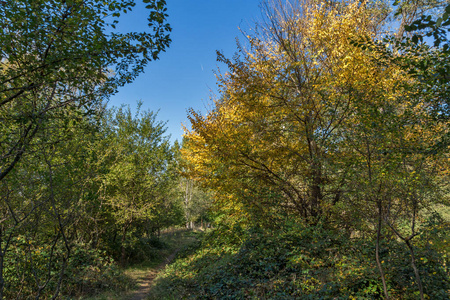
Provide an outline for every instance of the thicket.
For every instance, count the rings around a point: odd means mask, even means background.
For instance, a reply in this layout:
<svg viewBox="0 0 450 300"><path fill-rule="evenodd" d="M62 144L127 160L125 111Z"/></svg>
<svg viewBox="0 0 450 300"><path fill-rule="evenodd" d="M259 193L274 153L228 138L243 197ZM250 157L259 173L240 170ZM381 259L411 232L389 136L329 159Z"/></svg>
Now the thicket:
<svg viewBox="0 0 450 300"><path fill-rule="evenodd" d="M448 213L449 198L448 87L448 41L443 33L448 31L449 6L442 2L398 2L394 10L389 3L365 1L324 2L306 1L267 1L262 4L264 20L245 36L245 41L238 44L238 51L231 60L218 52L218 60L226 64L229 71L217 75L222 97L214 101L212 111L205 115L190 110L191 128L181 151L187 163L186 175L213 192L217 223L227 232L224 247L232 241L237 245L228 250L202 247L180 271L166 275L186 288L184 295L195 297L238 298L342 298L447 299L449 294L448 269L448 220L441 217ZM389 32L388 27L397 24L397 31ZM424 36L434 36L435 41L427 42ZM417 20L419 14L430 14ZM200 289L193 288L198 280ZM215 265L205 265L210 259Z"/></svg>
<svg viewBox="0 0 450 300"><path fill-rule="evenodd" d="M155 113L139 110L134 114L127 107L105 110L108 99L122 86L133 81L150 61L155 60L170 44L169 33L171 29L167 22L166 4L164 0L145 0L149 27L141 32L120 32L115 29L121 14L132 10L136 1L108 1L86 0L62 1L45 0L29 1L16 0L0 2L0 299L51 299L91 294L103 289L126 286L130 284L121 274L119 266L151 257L159 246L156 237L160 229L184 222L177 162L179 146L170 144L164 123L157 121Z"/></svg>
<svg viewBox="0 0 450 300"><path fill-rule="evenodd" d="M290 220L280 224L284 230L270 229L266 227L254 227L244 231L235 228L231 234L228 228L218 228L206 236L202 243L179 254L178 260L167 268L164 274L158 278L151 299L212 299L380 299L384 297L383 286L379 276L376 260L374 256L375 244L373 236L363 236L351 238L343 232L320 223L315 226L306 226ZM450 223L442 220L439 216L433 215L427 220L415 245L416 254L419 259L417 266L422 277L425 295L431 299L449 299L449 248L443 245L441 239L450 235ZM410 254L401 242L392 235L381 243L380 255L386 275L386 282L391 299L417 299L419 295L416 285L414 272L410 264Z"/></svg>
<svg viewBox="0 0 450 300"><path fill-rule="evenodd" d="M270 1L262 3L265 19L238 46L238 52L231 60L219 53L218 58L230 70L218 76L221 98L214 101L213 109L205 116L190 110L191 127L182 145L171 145L164 126L150 110L133 113L128 107L105 109L105 103L118 88L136 78L148 62L157 58L170 43L165 0L146 0L151 32L123 33L114 31L121 13L133 9L134 1L54 0L12 1L0 3L0 198L0 298L40 298L75 297L129 284L117 267L150 258L162 246L157 238L160 230L168 226L213 223L214 229L203 242L181 252L179 260L165 272L154 291L156 297L288 299L344 298L448 299L449 291L449 101L449 45L447 37L450 9L447 3L436 1L398 2L394 11L389 3L374 1ZM398 24L397 32L386 32L389 25Z"/></svg>
<svg viewBox="0 0 450 300"><path fill-rule="evenodd" d="M134 117L128 107L106 110L102 118L94 122L79 121L67 129L73 135L63 132L64 139L59 140L57 144L28 155L1 181L7 207L3 214L10 217L11 227L3 230L6 240L4 244L4 297L9 298L25 298L31 295L48 298L57 291L64 296L75 296L92 294L105 289L130 287L131 283L124 279L119 267L134 263L153 259L161 245L158 239L160 229L184 224L184 211L182 205L182 195L176 160L178 146L172 146L165 134L164 123L156 121L156 114L138 111ZM55 124L54 130L64 131ZM8 224L6 219L3 226Z"/></svg>

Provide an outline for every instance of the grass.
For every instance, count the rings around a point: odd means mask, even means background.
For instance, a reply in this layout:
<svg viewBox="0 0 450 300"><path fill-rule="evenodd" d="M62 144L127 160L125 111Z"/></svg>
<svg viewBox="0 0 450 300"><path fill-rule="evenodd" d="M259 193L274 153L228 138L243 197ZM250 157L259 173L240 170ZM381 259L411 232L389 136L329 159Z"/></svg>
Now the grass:
<svg viewBox="0 0 450 300"><path fill-rule="evenodd" d="M122 300L129 299L134 291L138 290L141 284L151 275L155 276L160 270L158 269L166 260L170 255L177 251L181 251L197 241L202 233L198 231L192 231L184 229L172 229L161 232L160 240L165 246L158 250L158 252L154 259L150 261L144 261L140 263L131 265L122 270L126 281L124 285L125 289L120 291L114 290L105 292L96 296L79 298L79 299L90 300Z"/></svg>

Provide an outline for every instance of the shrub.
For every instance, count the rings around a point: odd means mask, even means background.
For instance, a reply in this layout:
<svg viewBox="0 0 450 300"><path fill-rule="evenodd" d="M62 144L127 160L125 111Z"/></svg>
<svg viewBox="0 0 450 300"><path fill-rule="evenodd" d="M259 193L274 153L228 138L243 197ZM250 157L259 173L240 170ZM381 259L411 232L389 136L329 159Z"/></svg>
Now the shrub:
<svg viewBox="0 0 450 300"><path fill-rule="evenodd" d="M166 273L158 280L154 297L156 299L169 293L191 299L372 299L383 299L383 289L375 258L375 243L371 236L349 239L347 234L319 224L315 226L305 226L293 223L282 224L283 231L273 231L256 227L249 230L243 236L244 240L241 244L235 243L231 245L215 240L222 234L212 233L197 250L192 249L167 269ZM425 292L432 299L448 299L449 283L448 255L427 237L443 234L442 223L425 226L415 245ZM389 291L393 299L417 299L417 290L414 273L411 267L409 253L402 242L392 239L385 239L381 245L381 257L386 276Z"/></svg>

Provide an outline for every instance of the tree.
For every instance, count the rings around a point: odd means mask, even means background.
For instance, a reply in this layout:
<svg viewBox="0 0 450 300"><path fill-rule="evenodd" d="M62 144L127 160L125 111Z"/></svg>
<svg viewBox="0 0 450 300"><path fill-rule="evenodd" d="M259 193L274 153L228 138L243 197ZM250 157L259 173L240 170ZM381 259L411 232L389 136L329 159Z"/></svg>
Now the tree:
<svg viewBox="0 0 450 300"><path fill-rule="evenodd" d="M413 268L421 300L426 296L417 264L413 240L419 233L419 215L429 206L431 193L435 203L443 202L442 190L446 183L440 180L448 171L447 157L449 141L448 122L449 118L448 61L449 47L446 32L450 22L448 18L450 6L444 2L418 3L409 6L407 2L395 1L398 8L395 14L404 16L408 11L413 11L408 20L400 25L399 34L375 41L366 38L354 43L360 47L371 51L374 61L381 65L398 67L407 73L414 83L408 85L395 110L386 110L387 114L394 113L382 124L386 127L386 121L396 126L388 130L395 135L390 135L384 148L393 148L388 151L382 150L386 155L378 161L388 170L381 175L390 174L389 191L383 196L384 200L379 199L378 208L379 228L384 223L406 244L411 256L411 264ZM420 11L430 13L430 3L432 8L446 5L441 16L433 19L433 14L419 16L416 12ZM409 230L400 230L399 219L410 221ZM434 44L425 42L425 37L433 37ZM378 180L377 186L382 186L382 180Z"/></svg>
<svg viewBox="0 0 450 300"><path fill-rule="evenodd" d="M12 170L25 153L33 150L36 133L44 128L50 118L65 118L70 110L83 107L83 114L90 114L98 110L98 105L116 91L118 87L130 82L143 71L145 65L150 61L158 58L160 52L165 50L170 41L168 34L170 28L166 21L165 0L145 0L149 13L149 26L153 32L134 32L124 33L114 32L120 13L130 11L135 4L135 1L112 1L82 0L66 1L46 0L33 1L15 0L2 2L0 6L0 59L0 118L2 122L2 142L0 150L0 182Z"/></svg>
<svg viewBox="0 0 450 300"><path fill-rule="evenodd" d="M230 198L246 199L244 207L252 207L256 212L274 216L274 211L283 214L295 214L312 223L329 215L329 208L340 200L345 174L343 170L336 172L336 162L345 155L340 148L342 130L350 121L357 106L356 102L360 95L391 76L391 70L383 71L372 63L362 50L350 44L350 37L371 33L372 25L364 6L353 3L346 5L321 5L308 1L286 5L279 1L274 1L272 5L266 4L267 23L259 27L254 36L247 36L249 49L239 46L239 53L234 60L229 60L219 54L219 60L226 63L231 72L218 76L224 97L215 102L215 109L205 118L191 110L191 120L193 131L189 134L186 159L193 163L192 176L220 189L224 193L230 193ZM255 202L255 192L262 194Z"/></svg>
<svg viewBox="0 0 450 300"><path fill-rule="evenodd" d="M369 235L376 245L374 255L379 270L385 297L390 297L380 252L382 233L388 231L404 241L411 253L411 262L420 295L425 295L415 260L413 240L420 222L419 215L424 214L431 201L440 202L438 178L446 173L438 168L446 160L442 156L427 155L428 146L436 142L441 134L449 131L445 124L432 120L432 103L424 101L417 80L397 64L382 64L378 59L383 57L353 43L362 36L371 42L379 37L367 3L352 2L320 3L313 1L292 2L274 1L266 5L267 22L256 28L255 34L246 36L248 47L238 45L239 52L230 60L219 54L219 60L227 64L229 72L218 76L223 97L215 101L214 109L205 117L191 110L190 115L192 129L187 135L185 157L190 163L189 175L202 184L213 189L221 209L234 216L239 215L251 225L269 223L276 227L277 220L288 218L314 225L321 221L331 228L356 233Z"/></svg>
<svg viewBox="0 0 450 300"><path fill-rule="evenodd" d="M201 189L195 186L193 180L189 178L185 178L180 182L180 186L183 191L185 225L189 229L194 229L194 222L200 221L201 227L202 229L204 226L204 222L210 221L208 214L208 210L211 205L211 197L208 192Z"/></svg>
<svg viewBox="0 0 450 300"><path fill-rule="evenodd" d="M394 35L388 35L375 41L364 38L354 41L355 45L368 49L373 53L373 59L383 65L395 65L401 68L416 80L416 91L422 102L429 106L429 112L444 128L450 117L448 98L449 94L449 58L450 48L448 39L446 34L449 30L450 22L449 16L450 12L450 6L444 1L416 2L412 3L396 1L397 8L395 12L395 16L403 16L402 21L399 27L399 33ZM430 145L430 152L445 151L449 144L450 139L447 131L443 130L441 138L436 140L434 145ZM405 15L409 16L405 22Z"/></svg>
<svg viewBox="0 0 450 300"><path fill-rule="evenodd" d="M2 297L9 298L23 297L23 295L41 297L57 296L64 288L63 280L73 250L79 240L79 235L84 229L79 225L88 218L85 207L95 203L89 203L93 188L91 183L95 177L95 161L91 146L98 128L95 123L87 120L69 122L55 119L47 127L37 132L35 138L38 143L33 152L22 157L22 163L18 164L2 181L0 186L1 214L0 234L1 238L0 263L0 293ZM58 143L46 144L57 136Z"/></svg>
<svg viewBox="0 0 450 300"><path fill-rule="evenodd" d="M80 215L87 206L85 200L92 200L93 187L83 183L92 182L92 167L88 162L94 162L93 156L83 160L83 155L92 154L89 143L96 138L94 124L102 112L104 103L119 87L132 81L141 73L148 62L156 59L169 45L170 26L166 23L167 16L164 0L143 0L149 12L149 32L134 32L122 33L115 31L121 13L129 11L136 5L134 1L114 1L80 0L66 1L42 0L34 1L12 0L0 4L0 180L2 221L1 225L0 278L0 298L5 297L5 285L13 288L6 292L8 296L20 297L20 287L33 288L37 298L47 290L56 298L60 292L64 271L79 230L75 228L78 220L87 220ZM52 254L40 256L48 260L44 269L32 256L39 243ZM26 259L15 265L14 252L25 248ZM30 277L35 279L31 284Z"/></svg>
<svg viewBox="0 0 450 300"><path fill-rule="evenodd" d="M103 126L106 130L105 143L105 158L104 162L107 169L102 179L101 196L106 207L105 212L114 229L107 232L110 234L116 231L120 232L120 259L123 266L126 261L126 248L130 232L142 236L149 227L160 229L164 225L169 225L164 217L170 215L171 210L175 211L171 190L175 188L177 179L174 167L175 163L175 150L170 145L168 137L163 135L166 131L165 123L156 121L156 114L148 111L141 112L139 107L134 117L129 108L123 107L111 112Z"/></svg>

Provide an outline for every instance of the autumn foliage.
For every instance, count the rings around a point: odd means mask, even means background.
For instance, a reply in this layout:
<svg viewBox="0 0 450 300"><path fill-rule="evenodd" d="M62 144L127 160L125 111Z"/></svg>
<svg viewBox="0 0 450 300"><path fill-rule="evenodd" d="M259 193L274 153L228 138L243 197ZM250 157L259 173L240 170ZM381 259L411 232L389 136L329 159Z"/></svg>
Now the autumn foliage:
<svg viewBox="0 0 450 300"><path fill-rule="evenodd" d="M190 110L191 129L186 132L186 144L182 151L184 158L189 162L187 175L214 192L216 209L228 217L220 219L230 226L238 225L248 229L257 226L281 230L286 219L316 227L319 223L338 232L345 232L347 238L366 237L374 242L373 257L383 283L384 297L393 296L385 277L391 270L384 270L380 254L383 241L399 240L409 252L411 271L421 299L425 296L421 275L416 265L414 239L437 204L449 201L445 190L448 186L448 159L445 148L437 151L432 147L448 130L447 124L432 114L432 104L423 93L423 83L397 64L386 63L379 53L364 46L361 40L377 44L380 37L380 22L369 3L348 1L336 3L305 1L273 1L262 6L266 19L238 45L238 51L231 60L218 53L218 59L227 65L228 71L217 76L222 97L214 100L214 107L206 116ZM402 57L402 51L392 51L392 55Z"/></svg>

